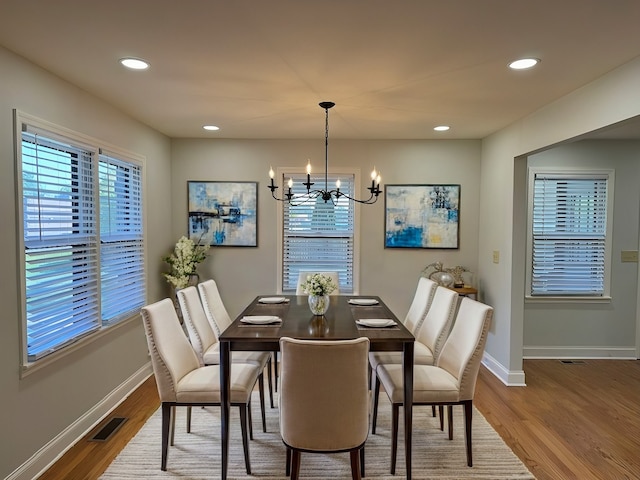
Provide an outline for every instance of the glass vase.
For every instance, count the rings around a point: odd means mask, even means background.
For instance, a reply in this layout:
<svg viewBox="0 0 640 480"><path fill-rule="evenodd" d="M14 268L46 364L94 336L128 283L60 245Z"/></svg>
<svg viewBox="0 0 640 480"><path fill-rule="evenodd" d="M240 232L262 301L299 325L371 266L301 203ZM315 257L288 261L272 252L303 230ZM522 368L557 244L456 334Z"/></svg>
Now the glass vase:
<svg viewBox="0 0 640 480"><path fill-rule="evenodd" d="M318 315L322 316L326 313L329 307L330 301L329 295L324 295L320 296L316 295L309 295L308 300L309 307L313 315Z"/></svg>

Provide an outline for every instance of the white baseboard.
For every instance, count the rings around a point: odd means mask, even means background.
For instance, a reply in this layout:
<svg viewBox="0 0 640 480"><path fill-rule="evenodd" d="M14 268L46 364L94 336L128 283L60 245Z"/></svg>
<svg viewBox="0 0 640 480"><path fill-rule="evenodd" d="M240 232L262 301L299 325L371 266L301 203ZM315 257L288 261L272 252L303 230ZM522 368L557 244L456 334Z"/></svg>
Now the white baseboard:
<svg viewBox="0 0 640 480"><path fill-rule="evenodd" d="M482 364L507 386L526 386L525 379L525 375L523 370L515 371L510 371L489 354L485 352L482 359Z"/></svg>
<svg viewBox="0 0 640 480"><path fill-rule="evenodd" d="M31 480L39 476L54 463L68 450L101 422L105 418L142 383L153 373L151 364L149 363L142 367L88 411L40 449L30 458L7 477L5 480Z"/></svg>
<svg viewBox="0 0 640 480"><path fill-rule="evenodd" d="M541 346L525 346L523 349L523 358L528 359L626 359L624 360L636 359L636 351L635 347L584 347L562 346L553 347Z"/></svg>

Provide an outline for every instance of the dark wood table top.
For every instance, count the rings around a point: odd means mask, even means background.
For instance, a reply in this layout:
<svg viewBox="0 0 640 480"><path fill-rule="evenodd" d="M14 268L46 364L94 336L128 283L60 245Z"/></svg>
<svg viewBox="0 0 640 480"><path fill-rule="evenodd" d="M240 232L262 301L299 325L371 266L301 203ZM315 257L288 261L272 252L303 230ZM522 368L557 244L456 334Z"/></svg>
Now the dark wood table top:
<svg viewBox="0 0 640 480"><path fill-rule="evenodd" d="M276 304L262 304L257 301L265 296L257 296L220 336L220 341L231 343L231 350L270 350L275 351L279 349L279 339L285 336L299 339L338 340L350 339L366 336L370 341L370 349L374 351L402 351L405 342L414 342L414 337L389 309L379 297L371 296L344 296L338 295L330 297L330 306L324 317L314 316L309 309L307 296L283 295L289 302ZM240 322L240 318L251 315L273 315L282 318L281 324L271 325L254 325ZM388 318L396 321L396 326L381 328L370 328L357 325L355 320ZM352 298L375 298L380 303L370 306L351 305L347 301Z"/></svg>

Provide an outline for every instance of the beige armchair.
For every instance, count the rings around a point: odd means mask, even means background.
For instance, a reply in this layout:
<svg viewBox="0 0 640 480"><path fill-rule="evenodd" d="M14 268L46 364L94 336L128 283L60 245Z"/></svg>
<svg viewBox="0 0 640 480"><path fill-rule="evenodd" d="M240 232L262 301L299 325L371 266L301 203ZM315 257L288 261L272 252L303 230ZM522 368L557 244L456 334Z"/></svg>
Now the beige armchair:
<svg viewBox="0 0 640 480"><path fill-rule="evenodd" d="M190 286L178 291L177 295L184 322L187 328L187 333L201 365L219 365L220 361L218 340L207 318L196 287ZM259 368L260 374L258 378L260 404L261 410L263 431L266 432L266 421L264 399L264 370L270 358L269 352L233 352L232 363L245 363L254 364ZM250 438L253 439L251 416L251 409L249 409L249 428ZM190 431L190 415L188 415L187 431ZM270 389L271 396L273 404L273 393Z"/></svg>
<svg viewBox="0 0 640 480"><path fill-rule="evenodd" d="M472 423L473 401L477 377L494 308L466 297L462 299L454 326L444 345L435 365L414 365L413 405L447 406L449 413L449 426L452 426L452 406L461 404L464 408L467 461L468 466L472 467ZM403 377L402 366L397 364L383 364L378 367L377 374L392 404L392 444L391 473L395 475L395 467L397 452L398 420L398 411L403 401ZM373 416L375 421L378 407L374 404Z"/></svg>
<svg viewBox="0 0 640 480"><path fill-rule="evenodd" d="M216 282L212 278L198 284L199 300L196 304L194 292L190 291L183 295L187 299L191 299L190 303L193 307L194 314L198 312L193 318L200 327L200 331L204 332L209 330L202 321L202 317L196 305L201 304L206 319L214 336L215 343L208 343L212 340L208 334L206 342L208 346L202 349L202 356L204 364L219 364L219 345L218 341L219 335L231 325L232 321L225 307L220 295ZM273 385L271 370L271 352L243 352L239 351L232 354L232 362L258 363L263 371L266 365L271 408L274 408ZM196 344L200 342L195 335ZM262 382L259 390L263 392ZM198 352L198 346L194 346Z"/></svg>
<svg viewBox="0 0 640 480"><path fill-rule="evenodd" d="M215 366L201 366L195 353L181 327L173 302L168 298L146 306L141 310L148 346L161 404L162 416L162 435L161 470L166 471L170 429L174 407L179 406L203 406L220 405L220 369ZM247 432L247 413L250 396L261 370L256 365L236 363L233 367L231 374L231 405L238 406L240 414L243 447L247 474L251 473Z"/></svg>
<svg viewBox="0 0 640 480"><path fill-rule="evenodd" d="M299 479L299 472L301 452L323 453L350 452L352 478L359 479L364 468L364 445L368 435L369 399L368 389L367 360L369 340L364 337L352 340L328 341L297 340L283 336L280 341L281 356L280 417L280 428L283 441L287 447L287 474L291 473L291 480Z"/></svg>

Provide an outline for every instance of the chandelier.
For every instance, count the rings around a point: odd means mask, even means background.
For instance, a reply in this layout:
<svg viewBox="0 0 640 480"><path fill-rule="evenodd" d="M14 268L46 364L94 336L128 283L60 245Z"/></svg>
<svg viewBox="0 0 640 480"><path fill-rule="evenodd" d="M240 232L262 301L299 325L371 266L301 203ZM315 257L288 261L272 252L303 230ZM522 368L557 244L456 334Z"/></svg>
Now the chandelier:
<svg viewBox="0 0 640 480"><path fill-rule="evenodd" d="M293 205L299 205L311 200L321 198L326 204L330 201L335 205L338 199L343 197L355 202L365 204L371 204L375 203L382 192L380 188L381 176L375 169L371 173L371 186L367 188L370 192L370 197L367 199L356 199L340 191L340 180L338 179L335 184L336 188L329 190L328 185L328 139L329 125L328 121L329 113L329 109L335 106L335 102L322 102L318 105L325 110L325 170L324 189L310 189L314 184L311 180L311 165L309 160L306 169L306 175L307 181L302 183L306 188L306 193L300 194L296 194L292 193L293 181L290 177L287 183L288 190L282 198L278 198L275 193L279 187L274 184L274 172L271 167L269 173L271 182L268 187L271 191L272 197L279 201L288 202Z"/></svg>

